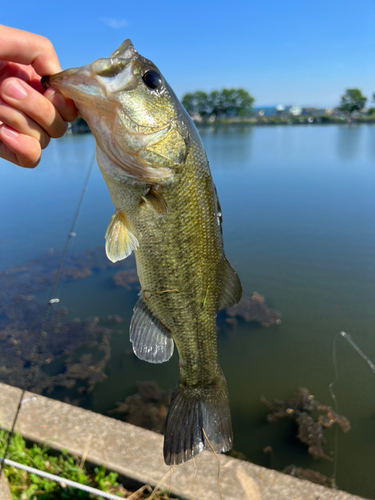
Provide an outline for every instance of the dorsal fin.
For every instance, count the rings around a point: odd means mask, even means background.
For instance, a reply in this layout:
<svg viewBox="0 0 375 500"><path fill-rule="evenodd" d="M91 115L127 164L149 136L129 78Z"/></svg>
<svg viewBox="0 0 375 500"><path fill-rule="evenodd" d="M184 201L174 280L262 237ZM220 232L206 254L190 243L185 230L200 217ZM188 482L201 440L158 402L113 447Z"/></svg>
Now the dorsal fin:
<svg viewBox="0 0 375 500"><path fill-rule="evenodd" d="M168 331L153 314L150 310L141 293L140 297L135 305L133 315L130 326L130 339L133 345L133 350L137 357L150 363L162 363L169 360L173 353L174 347L174 342Z"/></svg>
<svg viewBox="0 0 375 500"><path fill-rule="evenodd" d="M232 306L236 304L240 301L242 294L242 288L241 283L237 274L225 257L223 267L222 283L221 287L222 293L220 301L218 310L224 309Z"/></svg>
<svg viewBox="0 0 375 500"><path fill-rule="evenodd" d="M125 215L120 210L116 210L110 221L106 231L105 237L106 241L105 248L108 259L114 262L124 259L130 255L132 251L138 248L139 244L137 239L129 229L128 226L128 222Z"/></svg>

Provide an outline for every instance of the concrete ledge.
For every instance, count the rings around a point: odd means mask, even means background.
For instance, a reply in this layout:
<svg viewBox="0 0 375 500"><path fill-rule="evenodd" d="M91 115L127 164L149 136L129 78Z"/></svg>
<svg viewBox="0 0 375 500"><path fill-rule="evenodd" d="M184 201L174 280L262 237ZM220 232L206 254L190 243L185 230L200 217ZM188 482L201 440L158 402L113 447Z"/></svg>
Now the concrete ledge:
<svg viewBox="0 0 375 500"><path fill-rule="evenodd" d="M109 469L145 484L156 485L165 476L161 484L171 490L172 494L193 500L215 500L219 499L217 482L218 472L218 462L213 453L205 451L196 458L196 476L192 461L174 468L173 473L164 463L162 451L163 437L156 433L51 399L26 392L17 424L16 429L26 438L36 442L42 442L55 449L67 449L71 454L80 456L85 455L87 461L105 466ZM271 470L225 456L220 456L221 470L221 493L224 500L360 500L360 497L351 495L341 491L333 490ZM0 383L0 427L10 429L21 393L21 390Z"/></svg>
<svg viewBox="0 0 375 500"><path fill-rule="evenodd" d="M12 498L7 481L3 473L0 478L0 499L3 500L12 500Z"/></svg>

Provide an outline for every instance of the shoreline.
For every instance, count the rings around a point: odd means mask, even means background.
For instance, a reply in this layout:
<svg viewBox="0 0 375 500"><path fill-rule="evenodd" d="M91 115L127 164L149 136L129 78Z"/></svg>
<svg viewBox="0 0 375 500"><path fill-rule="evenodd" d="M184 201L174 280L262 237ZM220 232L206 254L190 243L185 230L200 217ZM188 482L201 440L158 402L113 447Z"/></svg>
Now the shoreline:
<svg viewBox="0 0 375 500"><path fill-rule="evenodd" d="M316 117L307 116L287 117L279 117L275 116L255 118L245 118L241 119L237 118L229 119L223 119L212 121L201 122L193 120L194 124L198 127L220 126L233 125L251 125L256 126L279 125L352 125L375 124L375 116L351 119L347 119L338 117L330 117L328 116Z"/></svg>
<svg viewBox="0 0 375 500"><path fill-rule="evenodd" d="M368 117L364 117L348 119L339 117L321 116L323 117L313 117L306 115L307 116L287 117L280 117L276 116L262 117L232 118L222 119L211 121L202 121L192 120L197 128L223 127L228 126L274 126L281 125L285 126L302 125L314 126L325 125L375 125L375 115ZM82 134L91 132L87 124L80 118L77 124L73 122L65 134L72 135Z"/></svg>

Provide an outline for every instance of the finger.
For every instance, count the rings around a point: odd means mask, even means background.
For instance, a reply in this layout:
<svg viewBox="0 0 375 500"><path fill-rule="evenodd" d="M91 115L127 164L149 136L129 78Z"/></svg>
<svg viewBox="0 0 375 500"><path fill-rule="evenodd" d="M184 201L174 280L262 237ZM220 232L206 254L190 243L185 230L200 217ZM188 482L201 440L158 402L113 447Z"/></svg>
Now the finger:
<svg viewBox="0 0 375 500"><path fill-rule="evenodd" d="M57 91L53 89L49 89L45 92L44 97L48 99L59 112L62 117L65 121L73 121L77 116L77 109L74 103L71 99L66 99L62 94Z"/></svg>
<svg viewBox="0 0 375 500"><path fill-rule="evenodd" d="M36 139L41 145L42 149L46 148L50 141L50 138L46 132L35 122L22 112L9 105L0 98L0 121L2 122L12 129L18 132Z"/></svg>
<svg viewBox="0 0 375 500"><path fill-rule="evenodd" d="M46 131L49 136L54 138L61 137L65 132L67 127L66 123L51 102L38 92L21 80L14 78L8 78L1 83L0 88L0 97L8 104L16 108L24 113L37 123Z"/></svg>
<svg viewBox="0 0 375 500"><path fill-rule="evenodd" d="M33 66L38 74L42 76L56 73L61 71L57 56L50 41L44 37L38 35L15 29L0 25L0 59Z"/></svg>
<svg viewBox="0 0 375 500"><path fill-rule="evenodd" d="M65 121L73 121L77 116L77 110L72 100L65 98L62 94L51 88L46 90L42 86L40 77L31 66L26 66L13 63L8 63L2 68L0 60L0 83L8 78L13 77L23 80L49 100L59 112Z"/></svg>
<svg viewBox="0 0 375 500"><path fill-rule="evenodd" d="M41 150L39 142L34 138L26 135L20 134L3 124L0 127L0 157L5 159L22 167L28 168L32 168L36 167L40 160L41 154Z"/></svg>

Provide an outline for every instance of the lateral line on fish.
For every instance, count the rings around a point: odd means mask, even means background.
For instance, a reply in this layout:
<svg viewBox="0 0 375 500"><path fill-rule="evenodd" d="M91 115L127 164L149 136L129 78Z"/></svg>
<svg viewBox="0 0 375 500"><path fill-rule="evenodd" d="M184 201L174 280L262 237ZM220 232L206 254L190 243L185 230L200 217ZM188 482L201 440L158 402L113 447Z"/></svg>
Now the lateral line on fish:
<svg viewBox="0 0 375 500"><path fill-rule="evenodd" d="M143 293L147 293L145 292L152 294L152 293L161 294L174 292L178 292L179 294L179 290L177 289L167 289L169 290L157 291L147 290L143 290Z"/></svg>
<svg viewBox="0 0 375 500"><path fill-rule="evenodd" d="M202 431L206 440L209 445L211 449L215 455L218 461L218 488L220 499L223 500L222 497L221 493L220 478L220 473L221 467L220 460L217 454L211 444L209 440L203 427L202 426Z"/></svg>

